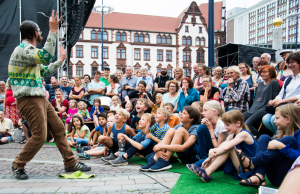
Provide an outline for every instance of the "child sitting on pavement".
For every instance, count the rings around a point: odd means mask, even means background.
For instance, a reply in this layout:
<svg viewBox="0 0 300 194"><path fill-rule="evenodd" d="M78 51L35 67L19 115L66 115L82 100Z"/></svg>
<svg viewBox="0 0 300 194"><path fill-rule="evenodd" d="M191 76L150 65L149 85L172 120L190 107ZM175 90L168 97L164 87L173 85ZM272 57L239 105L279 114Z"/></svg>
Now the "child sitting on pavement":
<svg viewBox="0 0 300 194"><path fill-rule="evenodd" d="M171 118L170 116L170 119L167 124L172 128L175 127L175 126L180 124L179 117L175 115L171 114ZM164 108L166 109L171 113L172 113L173 109L174 109L174 105L171 103L166 103L165 105L164 103Z"/></svg>
<svg viewBox="0 0 300 194"><path fill-rule="evenodd" d="M104 112L104 108L102 107L101 106L101 100L98 96L98 98L95 98L93 104L94 105L91 109L90 113L90 117L94 122L95 127L97 127L99 125L98 120L98 116L97 118L98 114L99 114Z"/></svg>
<svg viewBox="0 0 300 194"><path fill-rule="evenodd" d="M90 133L90 132L89 128L85 125L84 124L82 117L78 115L74 115L72 119L71 125L69 128L70 138L66 138L68 139L68 144L73 147L77 144L84 146L88 145L88 141ZM74 137L76 133L77 137L75 140Z"/></svg>
<svg viewBox="0 0 300 194"><path fill-rule="evenodd" d="M94 129L90 134L88 142L88 145L91 145L93 146L100 135L103 135L104 131L106 127L107 121L107 117L105 113L100 113L98 116L98 120L99 126ZM91 138L92 140L92 145L91 143Z"/></svg>
<svg viewBox="0 0 300 194"><path fill-rule="evenodd" d="M141 98L137 100L135 108L137 113L137 115L133 117L132 122L131 120L131 124L130 126L134 131L136 133L140 132L140 129L138 125L139 121L141 117L150 106L148 101L146 99L142 98Z"/></svg>
<svg viewBox="0 0 300 194"><path fill-rule="evenodd" d="M119 142L120 140L126 142L125 149L125 153L117 153L115 154L119 156L115 159L110 161L110 163L115 166L123 165L127 165L128 163L127 161L137 153L142 154L140 155L146 156L151 153L153 152L153 147L152 140L147 138L146 139L146 135L150 130L150 126L151 126L155 123L155 119L154 118L151 114L147 113L143 114L139 122L139 126L141 129L141 131L131 139L126 135L124 134L119 134L118 137Z"/></svg>
<svg viewBox="0 0 300 194"><path fill-rule="evenodd" d="M176 152L179 159L184 163L192 163L197 161L197 156L199 148L197 142L197 131L198 125L196 125L199 121L200 113L196 108L189 106L185 106L180 116L180 120L181 124L169 129L161 142L156 145L153 149L156 154L148 160L148 163L144 166L140 167L142 171L159 171L166 170L172 168L170 161L171 156Z"/></svg>

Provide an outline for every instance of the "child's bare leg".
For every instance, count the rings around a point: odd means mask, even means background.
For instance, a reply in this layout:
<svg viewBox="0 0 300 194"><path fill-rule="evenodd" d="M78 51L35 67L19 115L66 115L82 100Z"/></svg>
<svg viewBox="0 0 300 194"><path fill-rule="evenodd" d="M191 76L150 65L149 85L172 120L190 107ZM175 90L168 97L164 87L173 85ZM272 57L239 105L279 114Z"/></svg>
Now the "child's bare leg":
<svg viewBox="0 0 300 194"><path fill-rule="evenodd" d="M97 131L95 132L94 132L92 140L92 145L95 145L95 143L99 136L98 133L101 134Z"/></svg>
<svg viewBox="0 0 300 194"><path fill-rule="evenodd" d="M218 156L217 157L207 169L206 167L206 172L209 176L219 168L228 158L229 157L235 155L234 149L233 148L223 154ZM238 169L239 165L238 160L236 157L237 161L236 163L236 161L233 163L236 169Z"/></svg>
<svg viewBox="0 0 300 194"><path fill-rule="evenodd" d="M102 150L98 150L92 149L94 150L84 151L91 156L100 156L104 154L104 151Z"/></svg>
<svg viewBox="0 0 300 194"><path fill-rule="evenodd" d="M65 132L69 131L68 130L68 124L65 123Z"/></svg>
<svg viewBox="0 0 300 194"><path fill-rule="evenodd" d="M99 126L98 121L98 119L96 115L94 115L93 117L93 121L96 128L97 127Z"/></svg>

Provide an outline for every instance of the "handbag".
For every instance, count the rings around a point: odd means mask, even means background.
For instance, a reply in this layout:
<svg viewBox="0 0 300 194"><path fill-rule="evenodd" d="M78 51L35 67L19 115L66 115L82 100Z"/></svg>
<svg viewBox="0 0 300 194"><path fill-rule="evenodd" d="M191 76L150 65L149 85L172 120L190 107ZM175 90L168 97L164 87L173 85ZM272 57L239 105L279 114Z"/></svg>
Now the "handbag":
<svg viewBox="0 0 300 194"><path fill-rule="evenodd" d="M18 143L24 140L25 140L26 136L25 138L25 134L23 134L23 130L20 128L15 128L14 133L14 140L17 144Z"/></svg>

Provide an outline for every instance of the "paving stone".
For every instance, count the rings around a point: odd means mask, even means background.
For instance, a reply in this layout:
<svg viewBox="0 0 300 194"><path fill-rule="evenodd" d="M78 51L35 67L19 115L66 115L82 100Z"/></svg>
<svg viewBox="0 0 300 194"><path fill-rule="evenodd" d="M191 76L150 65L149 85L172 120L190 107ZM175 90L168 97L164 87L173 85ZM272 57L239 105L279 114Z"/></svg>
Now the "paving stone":
<svg viewBox="0 0 300 194"><path fill-rule="evenodd" d="M29 188L44 187L45 185L45 183L14 183L15 185L14 184L13 188ZM53 185L52 187L57 187ZM1 185L0 187L2 187Z"/></svg>
<svg viewBox="0 0 300 194"><path fill-rule="evenodd" d="M153 184L137 184L133 185L122 185L123 190L135 191L136 190L145 188L150 189L150 188L154 188Z"/></svg>
<svg viewBox="0 0 300 194"><path fill-rule="evenodd" d="M122 189L121 185L117 186L105 186L95 187L91 187L90 191L92 192L96 191L94 192L107 191L112 190L117 191Z"/></svg>
<svg viewBox="0 0 300 194"><path fill-rule="evenodd" d="M61 183L57 182L46 182L48 183L44 183L43 187L70 187L74 186L75 183L73 182L65 182ZM39 186L40 188L40 185Z"/></svg>
<svg viewBox="0 0 300 194"><path fill-rule="evenodd" d="M38 187L36 188L31 188L27 190L26 191L25 193L41 192L55 192L60 188L58 187Z"/></svg>
<svg viewBox="0 0 300 194"><path fill-rule="evenodd" d="M74 185L72 186L77 187L92 186L104 186L105 182L74 182Z"/></svg>
<svg viewBox="0 0 300 194"><path fill-rule="evenodd" d="M75 193L82 193L89 192L91 187L62 187L56 192L60 192Z"/></svg>
<svg viewBox="0 0 300 194"><path fill-rule="evenodd" d="M105 177L101 178L101 181L107 181L122 180L129 180L129 177L127 176L122 176L120 177Z"/></svg>
<svg viewBox="0 0 300 194"><path fill-rule="evenodd" d="M131 185L135 184L135 181L133 180L121 180L123 181L118 180L116 181L107 181L105 182L105 186L108 186L113 185L111 186L116 185L121 185L119 184L124 185Z"/></svg>
<svg viewBox="0 0 300 194"><path fill-rule="evenodd" d="M164 182L177 182L177 181L179 177L164 177L162 178L166 181Z"/></svg>
<svg viewBox="0 0 300 194"><path fill-rule="evenodd" d="M4 189L0 189L0 193L23 193L27 190L29 189L27 188L2 188Z"/></svg>
<svg viewBox="0 0 300 194"><path fill-rule="evenodd" d="M142 174L143 175L137 175L129 176L129 179L142 179L147 178L147 176ZM148 175L151 176L153 178L157 178L157 176L155 175Z"/></svg>
<svg viewBox="0 0 300 194"><path fill-rule="evenodd" d="M155 180L159 181L157 182L165 183L165 180L162 178L156 178L154 179L156 180L149 178L145 178L143 179L134 179L135 183L138 184L143 184L156 183L156 181Z"/></svg>

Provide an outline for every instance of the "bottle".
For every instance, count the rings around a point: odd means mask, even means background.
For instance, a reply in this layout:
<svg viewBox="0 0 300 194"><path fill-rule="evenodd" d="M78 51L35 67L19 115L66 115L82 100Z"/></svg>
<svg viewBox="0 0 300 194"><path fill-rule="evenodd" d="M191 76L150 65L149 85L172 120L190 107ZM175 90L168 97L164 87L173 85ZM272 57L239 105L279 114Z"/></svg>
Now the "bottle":
<svg viewBox="0 0 300 194"><path fill-rule="evenodd" d="M118 143L119 148L119 152L125 152L125 141L119 140Z"/></svg>

